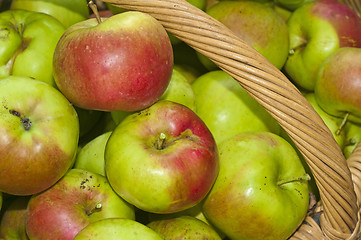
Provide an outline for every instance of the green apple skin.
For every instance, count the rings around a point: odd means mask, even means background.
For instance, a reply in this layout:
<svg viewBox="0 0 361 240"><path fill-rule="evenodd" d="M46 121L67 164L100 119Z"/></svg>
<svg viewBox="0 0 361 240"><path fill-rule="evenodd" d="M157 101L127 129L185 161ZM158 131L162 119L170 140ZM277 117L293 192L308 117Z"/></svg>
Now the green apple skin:
<svg viewBox="0 0 361 240"><path fill-rule="evenodd" d="M277 135L267 132L248 132L235 135L219 144L220 166L220 171L216 181L211 191L204 200L203 212L208 220L223 232L231 239L248 240L287 240L302 222L308 210L309 198L307 176L301 162L292 146L285 140Z"/></svg>
<svg viewBox="0 0 361 240"><path fill-rule="evenodd" d="M287 60L289 47L288 28L285 20L276 12L274 8L264 3L253 1L221 1L205 11L211 16L218 20L225 25L238 36L245 41L260 53L274 65L279 69L281 69Z"/></svg>
<svg viewBox="0 0 361 240"><path fill-rule="evenodd" d="M187 80L191 85L198 77L202 75L202 72L200 71L196 68L192 66L185 64L174 64L173 69L176 70L182 74Z"/></svg>
<svg viewBox="0 0 361 240"><path fill-rule="evenodd" d="M293 11L302 6L310 2L316 1L314 0L274 0L275 4L276 4L287 9L291 11Z"/></svg>
<svg viewBox="0 0 361 240"><path fill-rule="evenodd" d="M220 240L222 239L214 229L210 226L204 222L194 217L188 216L182 216L174 218L159 220L152 221L146 225L152 229L165 239L184 239L205 240L203 239L212 240Z"/></svg>
<svg viewBox="0 0 361 240"><path fill-rule="evenodd" d="M111 187L108 181L104 176L81 169L70 169L63 178L50 188L43 192L32 196L29 201L27 210L26 225L27 233L30 239L52 239L56 236L57 239L72 240L78 232L91 223L106 218L118 218L135 219L134 207L116 194Z"/></svg>
<svg viewBox="0 0 361 240"><path fill-rule="evenodd" d="M111 131L102 134L98 136L89 142L83 147L79 151L75 160L74 167L78 169L82 169L99 174L105 177L105 166L104 168L105 162L104 157L105 147L108 140L112 132Z"/></svg>
<svg viewBox="0 0 361 240"><path fill-rule="evenodd" d="M338 133L339 128L342 120L342 118L336 117L329 114L322 109L319 105L316 99L315 95L316 94L312 92L310 93L305 94L305 98L310 102L313 107L320 116L326 125L330 130L335 140L342 149L343 147L345 142L346 134L344 130L340 128L340 132Z"/></svg>
<svg viewBox="0 0 361 240"><path fill-rule="evenodd" d="M0 191L14 195L31 195L45 190L58 181L68 170L73 165L78 146L79 132L79 122L77 114L70 102L57 90L51 86L43 82L28 77L14 76L10 76L0 80L0 94L1 98L0 113L0 136L4 136L0 139Z"/></svg>
<svg viewBox="0 0 361 240"><path fill-rule="evenodd" d="M354 150L361 139L361 125L359 124L355 124L351 122L347 122L345 126L346 137L345 142L343 149L343 153L346 159L348 159Z"/></svg>
<svg viewBox="0 0 361 240"><path fill-rule="evenodd" d="M279 135L281 127L273 117L255 100L228 74L220 70L206 73L197 79L192 85L193 90L195 94L196 104L196 112L206 124L212 133L218 144L227 138L238 133L248 131L269 131Z"/></svg>
<svg viewBox="0 0 361 240"><path fill-rule="evenodd" d="M154 213L171 213L184 210L194 206L200 202L210 190L218 173L218 155L217 146L211 133L205 124L193 111L181 104L165 100L161 100L150 107L127 117L115 128L107 143L105 151L105 171L110 183L115 191L127 201L142 210Z"/></svg>
<svg viewBox="0 0 361 240"><path fill-rule="evenodd" d="M11 4L10 9L18 9L39 12L41 12L52 16L62 23L65 28L67 28L72 25L79 22L83 21L87 19L89 15L89 9L87 3L87 1L83 0L76 1L72 0L12 0Z"/></svg>
<svg viewBox="0 0 361 240"><path fill-rule="evenodd" d="M34 12L22 10L8 10L0 13L0 77L4 77L12 75L28 76L55 86L53 75L53 68L52 64L54 51L57 43L65 30L61 23L54 18L43 13Z"/></svg>
<svg viewBox="0 0 361 240"><path fill-rule="evenodd" d="M104 219L90 224L81 231L75 236L74 240L104 239L111 240L125 239L134 240L162 240L163 238L153 230L146 226L136 221L128 219L114 218L110 218L108 219Z"/></svg>
<svg viewBox="0 0 361 240"><path fill-rule="evenodd" d="M0 226L0 239L9 240L28 240L26 232L25 225L27 210L27 205L30 198L29 196L22 196L20 197L16 197L4 211L4 213L1 219Z"/></svg>
<svg viewBox="0 0 361 240"><path fill-rule="evenodd" d="M169 84L167 88L159 99L158 101L163 100L167 100L179 103L184 105L194 111L196 107L195 104L195 96L191 84L181 72L176 69L173 69L171 78ZM116 124L118 124L127 116L135 112L117 111L112 111L111 114L113 119Z"/></svg>
<svg viewBox="0 0 361 240"><path fill-rule="evenodd" d="M327 58L325 60L321 66L316 80L315 91L315 96L318 103L324 111L331 115L344 118L347 113L349 113L348 120L359 124L361 123L361 100L360 96L361 92L361 48L351 47L344 47L338 49Z"/></svg>
<svg viewBox="0 0 361 240"><path fill-rule="evenodd" d="M336 0L319 0L307 4L301 7L296 9L288 19L289 37L290 42L289 49L290 53L284 67L284 71L295 84L299 87L309 91L314 91L317 74L323 62L328 56L339 48L344 47L361 47L361 20L356 13L351 10L347 5Z"/></svg>
<svg viewBox="0 0 361 240"><path fill-rule="evenodd" d="M61 92L75 105L83 109L106 111L135 111L143 109L156 102L166 90L171 77L173 65L173 55L171 43L164 27L154 18L148 14L135 11L129 11L106 18L99 24L96 19L89 19L73 25L69 27L60 39L54 52L53 64L55 81Z"/></svg>

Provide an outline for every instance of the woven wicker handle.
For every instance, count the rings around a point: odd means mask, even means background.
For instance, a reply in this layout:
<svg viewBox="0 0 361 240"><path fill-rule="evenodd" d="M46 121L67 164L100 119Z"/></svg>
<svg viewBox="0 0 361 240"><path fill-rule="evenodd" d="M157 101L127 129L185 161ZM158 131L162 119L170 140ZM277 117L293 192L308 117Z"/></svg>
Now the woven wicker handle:
<svg viewBox="0 0 361 240"><path fill-rule="evenodd" d="M222 24L205 13L184 0L103 0L114 5L129 10L135 10L147 13L155 17L171 33L199 52L208 57L222 69L236 79L246 91L258 101L279 123L286 131L295 143L297 147L304 156L315 178L320 194L323 210L320 221L322 230L328 239L347 239L358 225L358 206L350 170L342 153L329 130L314 109L298 90L282 73L260 54Z"/></svg>

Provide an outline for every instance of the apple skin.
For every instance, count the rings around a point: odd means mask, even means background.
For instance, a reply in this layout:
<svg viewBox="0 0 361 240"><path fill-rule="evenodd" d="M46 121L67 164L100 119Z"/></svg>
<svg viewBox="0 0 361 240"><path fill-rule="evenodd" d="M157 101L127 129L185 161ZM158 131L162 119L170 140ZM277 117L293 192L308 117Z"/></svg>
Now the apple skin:
<svg viewBox="0 0 361 240"><path fill-rule="evenodd" d="M184 105L191 109L191 110L195 111L196 106L195 101L195 96L191 84L184 75L179 71L173 68L173 70L170 82L167 88L159 99L160 100L167 100L179 103ZM118 124L127 116L135 112L123 111L111 111L111 115L115 123Z"/></svg>
<svg viewBox="0 0 361 240"><path fill-rule="evenodd" d="M209 72L201 76L193 82L192 87L195 95L196 107L196 111L198 115L206 124L212 133L217 143L219 143L231 136L241 132L250 131L268 131L279 134L281 127L273 117L255 100L228 74L223 71L219 70Z"/></svg>
<svg viewBox="0 0 361 240"><path fill-rule="evenodd" d="M274 2L275 4L285 8L291 11L293 11L302 6L310 2L316 1L314 0L274 0Z"/></svg>
<svg viewBox="0 0 361 240"><path fill-rule="evenodd" d="M87 3L87 1L83 0L79 1L69 0L12 0L10 7L10 9L19 9L31 11L40 12L53 16L55 18L64 25L65 28L67 28L75 23L83 21L87 19L89 15L89 9Z"/></svg>
<svg viewBox="0 0 361 240"><path fill-rule="evenodd" d="M309 91L314 91L317 74L324 60L332 53L339 48L346 47L361 47L361 20L355 12L345 4L336 0L319 0L304 5L296 9L289 18L287 23L289 29L290 49L290 53L284 67L284 71L295 84L299 87Z"/></svg>
<svg viewBox="0 0 361 240"><path fill-rule="evenodd" d="M29 201L27 210L26 223L26 227L27 233L30 239L53 239L72 240L78 232L92 222L107 218L119 217L120 218L135 219L134 207L125 201L114 192L105 177L82 169L70 169L63 178L50 188L43 192L32 196ZM100 209L96 208L98 204L102 204Z"/></svg>
<svg viewBox="0 0 361 240"><path fill-rule="evenodd" d="M218 20L225 25L237 35L249 44L271 62L275 66L279 69L281 69L287 60L288 54L289 39L288 38L288 28L285 20L270 6L264 3L253 1L221 1L214 5L205 12L211 16Z"/></svg>
<svg viewBox="0 0 361 240"><path fill-rule="evenodd" d="M184 210L198 204L210 190L217 176L219 167L217 146L211 133L202 120L191 110L183 105L165 100L161 100L144 110L126 117L114 130L107 143L105 151L105 171L110 183L115 191L127 201L142 210L154 213L171 213Z"/></svg>
<svg viewBox="0 0 361 240"><path fill-rule="evenodd" d="M289 143L277 135L267 132L248 132L235 135L219 144L220 168L219 174L213 188L204 200L203 212L207 219L231 239L264 240L285 240L293 233L302 222L308 210L309 198L307 176L298 155ZM300 181L298 178L306 178Z"/></svg>
<svg viewBox="0 0 361 240"><path fill-rule="evenodd" d="M361 122L361 100L360 96L361 92L361 48L351 47L345 47L338 49L327 58L325 60L321 66L316 80L315 91L315 96L318 103L323 110L331 115L343 118L348 112L349 114L348 120L360 124Z"/></svg>
<svg viewBox="0 0 361 240"><path fill-rule="evenodd" d="M1 116L0 121L0 150L0 191L14 195L31 195L45 190L58 181L68 170L73 165L78 146L79 132L79 122L78 117L74 108L64 96L57 90L51 86L43 82L28 77L14 76L10 76L0 80L0 94L1 98L0 113Z"/></svg>
<svg viewBox="0 0 361 240"><path fill-rule="evenodd" d="M99 174L105 177L105 166L104 168L105 162L104 157L105 147L108 140L112 132L110 131L98 136L89 142L83 147L79 151L75 160L74 167L78 169L82 169Z"/></svg>
<svg viewBox="0 0 361 240"><path fill-rule="evenodd" d="M0 39L0 77L4 77L12 75L28 76L55 86L55 82L53 76L53 68L52 64L54 51L57 43L65 30L62 24L54 18L46 14L22 10L8 10L0 13L0 32L2 37Z"/></svg>
<svg viewBox="0 0 361 240"><path fill-rule="evenodd" d="M313 107L320 116L326 125L330 130L335 140L342 149L345 143L346 133L342 128L338 134L337 132L342 121L342 118L336 117L329 114L322 109L319 105L316 99L315 93L311 92L304 95L306 99L310 102Z"/></svg>
<svg viewBox="0 0 361 240"><path fill-rule="evenodd" d="M108 111L134 111L146 108L158 100L166 89L171 77L173 65L173 53L171 44L166 31L156 19L147 14L134 11L129 11L104 19L99 25L96 19L89 19L68 28L59 41L54 53L54 76L57 86L68 99L75 105L84 109Z"/></svg>
<svg viewBox="0 0 361 240"><path fill-rule="evenodd" d="M222 239L214 229L210 226L204 222L194 217L188 216L182 216L174 218L158 220L152 221L146 225L151 228L165 239L182 239L203 240L205 239L210 240L220 240Z"/></svg>
<svg viewBox="0 0 361 240"><path fill-rule="evenodd" d="M346 159L348 159L354 150L361 139L361 126L360 124L356 124L349 122L347 122L345 126L345 130L346 134L345 143L343 149L343 153Z"/></svg>
<svg viewBox="0 0 361 240"><path fill-rule="evenodd" d="M0 226L0 239L9 240L13 239L20 240L28 240L25 227L25 223L27 211L27 205L30 198L29 196L24 196L20 197L15 197L9 205L4 211L4 213L1 219Z"/></svg>
<svg viewBox="0 0 361 240"><path fill-rule="evenodd" d="M163 238L153 230L146 226L136 221L128 219L112 218L108 218L90 224L81 231L75 236L74 240L104 239L111 240L125 239L138 240L162 240Z"/></svg>

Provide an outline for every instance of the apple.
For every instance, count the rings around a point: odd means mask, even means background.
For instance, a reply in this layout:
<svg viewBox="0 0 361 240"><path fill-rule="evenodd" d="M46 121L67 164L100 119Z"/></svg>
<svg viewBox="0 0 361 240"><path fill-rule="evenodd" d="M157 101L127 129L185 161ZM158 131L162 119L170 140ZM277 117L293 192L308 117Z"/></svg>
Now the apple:
<svg viewBox="0 0 361 240"><path fill-rule="evenodd" d="M346 159L348 159L354 150L361 139L361 125L349 122L347 122L344 129L346 133L345 143L343 147L343 153Z"/></svg>
<svg viewBox="0 0 361 240"><path fill-rule="evenodd" d="M174 64L173 69L176 70L182 74L187 80L191 85L198 77L202 75L202 72L198 71L200 70L190 65L184 64Z"/></svg>
<svg viewBox="0 0 361 240"><path fill-rule="evenodd" d="M183 105L170 101L162 100L139 112L128 116L114 129L107 143L105 150L105 172L113 189L124 199L138 208L145 211L155 213L171 213L184 210L194 206L200 202L210 190L216 178L218 171L218 155L217 146L211 132L195 112Z"/></svg>
<svg viewBox="0 0 361 240"><path fill-rule="evenodd" d="M28 77L16 76L9 76L0 80L0 94L1 98L0 113L0 137L0 184L0 191L14 195L31 195L45 190L58 181L68 170L73 165L78 146L79 132L79 122L77 114L74 108L69 102L58 90L46 83Z"/></svg>
<svg viewBox="0 0 361 240"><path fill-rule="evenodd" d="M105 176L105 169L104 167L105 163L104 157L105 147L108 140L112 132L110 131L98 136L89 142L83 147L79 151L75 160L74 167L78 169L82 169L99 174Z"/></svg>
<svg viewBox="0 0 361 240"><path fill-rule="evenodd" d="M284 66L284 70L288 77L300 88L310 91L314 91L317 75L320 67L325 59L332 53L339 48L346 47L361 47L361 20L353 10L345 4L336 0L318 0L304 5L296 9L291 15L288 20L289 36L290 43L289 48L290 53Z"/></svg>
<svg viewBox="0 0 361 240"><path fill-rule="evenodd" d="M55 18L64 25L65 28L67 28L75 23L83 21L87 19L89 15L89 9L86 0L80 0L76 1L72 0L12 0L11 4L10 9L19 9L31 11L40 12L53 16Z"/></svg>
<svg viewBox="0 0 361 240"><path fill-rule="evenodd" d="M99 23L93 18L80 22L69 27L60 39L55 50L53 63L54 69L54 78L59 89L73 104L81 108L92 110L111 111L135 111L146 108L158 100L167 88L171 77L173 65L173 56L172 47L166 31L156 19L145 13L134 11L128 11L104 19Z"/></svg>
<svg viewBox="0 0 361 240"><path fill-rule="evenodd" d="M188 216L182 216L174 218L152 221L146 225L151 228L165 239L185 239L200 240L204 239L211 240L220 240L222 239L214 229L210 226L204 222L194 217Z"/></svg>
<svg viewBox="0 0 361 240"><path fill-rule="evenodd" d="M52 64L54 51L57 43L65 30L62 24L54 18L46 14L22 10L8 10L0 13L0 33L2 37L0 39L0 77L4 77L12 75L28 76L55 86L53 75L53 68Z"/></svg>
<svg viewBox="0 0 361 240"><path fill-rule="evenodd" d="M20 197L16 197L5 210L0 223L0 239L7 239L28 240L25 227L25 222L27 210L27 206L30 196L22 196Z"/></svg>
<svg viewBox="0 0 361 240"><path fill-rule="evenodd" d="M217 143L221 142L227 138L238 133L248 131L268 131L279 134L281 128L277 121L254 99L228 74L221 70L205 73L193 82L192 87L195 95L196 107L196 113L206 124L212 133Z"/></svg>
<svg viewBox="0 0 361 240"><path fill-rule="evenodd" d="M305 94L305 98L310 102L313 107L320 116L326 125L330 130L335 140L342 149L343 147L345 142L346 134L345 130L341 129L340 128L340 124L342 120L341 118L333 116L324 111L319 105L316 99L315 94L316 93L313 92Z"/></svg>
<svg viewBox="0 0 361 240"><path fill-rule="evenodd" d="M288 28L285 20L277 13L273 7L268 4L254 1L220 1L207 10L207 14L211 16L225 25L237 35L260 53L266 58L275 66L280 69L282 68L286 61L288 56L289 43L288 34Z"/></svg>
<svg viewBox="0 0 361 240"><path fill-rule="evenodd" d="M361 91L361 48L351 47L344 47L338 49L325 59L319 70L316 80L315 89L315 97L320 107L326 112L331 115L343 118L347 117L347 121L349 121L360 124L361 122L361 101L360 97Z"/></svg>
<svg viewBox="0 0 361 240"><path fill-rule="evenodd" d="M27 233L30 239L53 239L72 240L78 232L91 223L106 218L120 218L135 219L134 208L115 193L104 176L81 169L70 169L63 178L50 188L43 192L32 196L29 201L27 210L26 223L26 227Z"/></svg>
<svg viewBox="0 0 361 240"><path fill-rule="evenodd" d="M302 6L308 3L315 1L316 0L274 0L275 4L285 8L291 11L293 11Z"/></svg>
<svg viewBox="0 0 361 240"><path fill-rule="evenodd" d="M162 240L163 238L153 230L146 226L136 221L129 219L113 218L105 219L94 222L88 225L75 236L74 240L102 239L113 240L123 239L140 240Z"/></svg>
<svg viewBox="0 0 361 240"><path fill-rule="evenodd" d="M220 168L219 174L212 189L205 199L203 206L203 212L207 219L231 239L242 239L253 240L257 239L268 240L287 240L295 230L299 227L306 215L309 203L308 181L309 177L306 173L296 152L288 142L279 136L268 132L248 132L235 135L219 144Z"/></svg>
<svg viewBox="0 0 361 240"><path fill-rule="evenodd" d="M158 100L167 100L175 102L182 104L186 106L195 112L195 96L191 84L181 72L176 69L173 69L172 74L169 85L162 95ZM111 114L113 119L116 124L118 124L127 116L135 112L117 111L112 111Z"/></svg>

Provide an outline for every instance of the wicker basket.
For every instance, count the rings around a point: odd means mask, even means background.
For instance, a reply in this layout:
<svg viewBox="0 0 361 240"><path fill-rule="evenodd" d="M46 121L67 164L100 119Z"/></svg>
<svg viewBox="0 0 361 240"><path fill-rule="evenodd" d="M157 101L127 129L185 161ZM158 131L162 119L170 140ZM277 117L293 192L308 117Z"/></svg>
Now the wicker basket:
<svg viewBox="0 0 361 240"><path fill-rule="evenodd" d="M321 118L293 84L274 66L260 54L222 24L184 0L103 0L113 5L130 10L135 10L147 13L158 19L167 30L196 50L206 56L237 80L279 123L286 131L304 157L314 176L320 193L320 200L312 211L308 214L303 223L290 239L312 240L317 239L346 239L350 240L361 239L360 222L361 181L361 143L355 150L346 162L341 150ZM346 4L353 8L361 17L361 0L345 0Z"/></svg>

